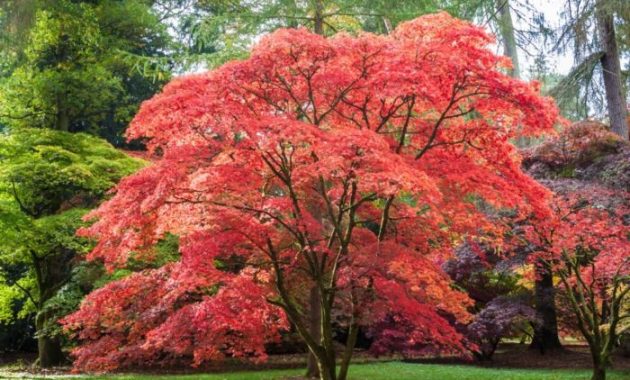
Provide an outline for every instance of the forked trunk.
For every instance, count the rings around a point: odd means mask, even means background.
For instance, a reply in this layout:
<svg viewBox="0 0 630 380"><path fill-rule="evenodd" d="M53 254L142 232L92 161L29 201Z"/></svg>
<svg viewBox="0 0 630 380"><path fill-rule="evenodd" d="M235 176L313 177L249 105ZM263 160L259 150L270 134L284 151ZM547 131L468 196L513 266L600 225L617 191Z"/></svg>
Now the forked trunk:
<svg viewBox="0 0 630 380"><path fill-rule="evenodd" d="M314 285L310 290L309 301L310 312L309 319L309 331L315 341L319 342L321 339L321 328L322 324L320 300L317 286ZM315 378L335 380L334 377L330 378L326 377L330 371L322 361L311 351L309 351L307 362L307 369L306 378ZM314 32L320 35L324 35L324 25L323 12L324 8L322 0L316 0L314 6L315 13L313 18L314 24ZM335 368L333 363L333 376Z"/></svg>

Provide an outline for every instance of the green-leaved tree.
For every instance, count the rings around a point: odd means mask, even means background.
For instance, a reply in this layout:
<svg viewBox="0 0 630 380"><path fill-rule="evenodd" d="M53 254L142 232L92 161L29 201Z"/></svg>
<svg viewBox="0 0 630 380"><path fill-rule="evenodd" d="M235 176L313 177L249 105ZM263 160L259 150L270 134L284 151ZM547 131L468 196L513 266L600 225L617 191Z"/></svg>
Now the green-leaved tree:
<svg viewBox="0 0 630 380"><path fill-rule="evenodd" d="M24 128L12 130L10 134L0 135L0 323L31 314L35 315L39 354L39 364L43 367L60 364L63 357L56 324L58 313L48 302L69 282L81 254L90 249L90 243L74 233L82 224L82 217L88 208L95 206L108 190L121 178L133 172L142 166L142 161L128 157L101 139L82 133L75 134L47 129Z"/></svg>

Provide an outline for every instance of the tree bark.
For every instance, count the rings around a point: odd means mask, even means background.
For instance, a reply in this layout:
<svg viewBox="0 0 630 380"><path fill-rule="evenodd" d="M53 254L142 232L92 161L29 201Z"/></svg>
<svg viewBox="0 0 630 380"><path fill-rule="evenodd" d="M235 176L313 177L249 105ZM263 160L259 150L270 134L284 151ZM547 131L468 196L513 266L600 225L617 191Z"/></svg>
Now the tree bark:
<svg viewBox="0 0 630 380"><path fill-rule="evenodd" d="M597 3L596 13L597 25L604 54L601 59L601 63L611 130L626 140L628 140L627 104L622 81L619 53L615 34L614 19L614 15L611 10L606 8L603 1L599 0Z"/></svg>
<svg viewBox="0 0 630 380"><path fill-rule="evenodd" d="M510 5L509 0L497 0L497 8L498 22L503 44L504 55L511 58L513 67L510 71L510 75L516 78L520 78L520 68L514 27L510 9Z"/></svg>
<svg viewBox="0 0 630 380"><path fill-rule="evenodd" d="M385 28L386 34L391 34L393 30L394 29L391 21L387 16L383 16L383 21Z"/></svg>
<svg viewBox="0 0 630 380"><path fill-rule="evenodd" d="M309 330L315 340L320 342L321 338L321 314L320 305L317 287L315 285L310 289L309 301L310 313ZM320 377L320 370L317 357L313 353L309 351L307 362L307 367L306 378L316 378Z"/></svg>
<svg viewBox="0 0 630 380"><path fill-rule="evenodd" d="M309 329L312 336L317 342L321 341L321 326L322 322L321 317L321 308L317 286L315 285L310 289L309 302L310 312ZM314 378L326 376L327 369L321 369L321 361L315 356L313 352L309 352L307 360L307 370L306 377ZM314 30L315 34L324 35L323 24L323 5L321 0L315 0Z"/></svg>
<svg viewBox="0 0 630 380"><path fill-rule="evenodd" d="M40 335L37 339L38 341L38 362L40 367L47 368L61 365L65 359L61 348L61 344L58 338L52 338ZM46 321L46 317L40 313L36 318L36 329L39 334L43 330Z"/></svg>
<svg viewBox="0 0 630 380"><path fill-rule="evenodd" d="M556 306L555 303L555 291L553 281L553 275L551 269L548 264L541 262L537 262L537 276L535 284L535 303L537 316L539 320L534 327L534 336L530 348L539 350L543 354L550 350L562 348L558 334Z"/></svg>
<svg viewBox="0 0 630 380"><path fill-rule="evenodd" d="M338 378L338 380L346 380L352 354L354 348L357 340L359 328L357 324L353 322L349 328L345 351L344 352L341 363Z"/></svg>
<svg viewBox="0 0 630 380"><path fill-rule="evenodd" d="M55 129L61 131L68 131L70 122L69 116L65 106L65 99L62 99L61 95L57 94L56 103L57 110L55 122Z"/></svg>
<svg viewBox="0 0 630 380"><path fill-rule="evenodd" d="M314 27L314 31L316 34L323 35L324 33L324 28L323 30L324 23L323 10L324 12L323 4L321 0L316 0L315 3Z"/></svg>
<svg viewBox="0 0 630 380"><path fill-rule="evenodd" d="M605 380L606 378L606 367L603 363L599 361L595 361L594 363L592 376L590 380Z"/></svg>
<svg viewBox="0 0 630 380"><path fill-rule="evenodd" d="M55 338L43 337L38 337L38 358L39 366L43 368L47 368L61 365L64 361L64 357L59 340Z"/></svg>

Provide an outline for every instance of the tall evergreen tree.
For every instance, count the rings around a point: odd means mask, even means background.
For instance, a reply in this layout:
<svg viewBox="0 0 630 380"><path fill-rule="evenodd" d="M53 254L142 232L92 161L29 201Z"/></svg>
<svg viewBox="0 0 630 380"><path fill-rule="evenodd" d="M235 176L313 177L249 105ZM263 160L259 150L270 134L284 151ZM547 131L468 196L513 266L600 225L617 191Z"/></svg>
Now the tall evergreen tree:
<svg viewBox="0 0 630 380"><path fill-rule="evenodd" d="M628 140L627 104L626 97L621 74L620 55L615 30L615 14L617 10L617 6L623 6L617 1L597 0L595 4L595 15L600 47L603 54L600 59L604 84L608 114L610 122L611 130L623 138Z"/></svg>
<svg viewBox="0 0 630 380"><path fill-rule="evenodd" d="M64 131L85 131L105 137L115 144L122 144L121 133L135 112L140 102L155 93L166 78L147 78L134 68L133 63L128 57L132 54L157 56L165 54L169 44L166 29L147 1L139 0L126 1L104 0L95 2L62 0L58 1L32 0L33 4L29 14L32 19L30 29L17 31L12 25L16 22L14 18L25 13L20 2L7 3L3 8L7 15L4 27L16 33L7 33L11 41L18 41L26 47L22 55L12 57L13 61L5 70L0 86L0 123L12 127L51 128Z"/></svg>
<svg viewBox="0 0 630 380"><path fill-rule="evenodd" d="M624 34L617 36L617 27L625 32L624 20L628 19L630 11L630 3L622 0L566 0L564 4L563 23L556 38L555 47L573 53L576 63L574 68L551 92L560 102L573 96L577 91L584 99L584 104L607 110L611 130L623 138L628 139L627 107L626 80L621 71L620 49L619 38L623 42ZM601 72L601 81L594 73Z"/></svg>

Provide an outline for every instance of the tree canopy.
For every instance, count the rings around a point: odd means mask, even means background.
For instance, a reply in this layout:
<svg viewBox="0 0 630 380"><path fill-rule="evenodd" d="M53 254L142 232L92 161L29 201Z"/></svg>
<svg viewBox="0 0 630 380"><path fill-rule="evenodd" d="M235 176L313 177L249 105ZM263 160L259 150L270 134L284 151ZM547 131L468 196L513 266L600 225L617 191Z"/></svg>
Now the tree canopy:
<svg viewBox="0 0 630 380"><path fill-rule="evenodd" d="M226 356L264 358L264 343L274 341L290 321L319 362L322 378L345 378L358 328L370 329L381 346L402 346L411 353L431 349L454 352L462 349L463 336L450 326L446 316L467 321L468 296L453 289L438 263L451 255L453 244L467 235L500 234L476 201L500 208L516 208L521 215L545 215L547 192L519 169L519 156L508 140L519 134L539 134L551 129L559 115L551 100L539 96L537 85L516 80L500 71L510 63L487 49L492 39L477 27L441 12L399 25L390 36L340 34L328 39L302 29L277 31L261 40L247 60L231 63L208 73L180 78L169 84L162 93L143 105L127 133L128 138L146 138L149 150L161 157L152 165L118 184L115 197L89 216L98 220L82 234L99 240L89 259L102 259L110 269L125 265L131 252L151 258L154 243L169 232L180 237L181 260L152 271L139 273L110 284L89 295L78 312L65 319L67 328L76 332L83 343L75 352L78 369L110 369L156 358L156 352L197 363ZM321 337L315 337L305 325L309 307L306 292L312 286L316 287L321 308ZM347 327L350 337L337 374L331 327L334 321ZM390 318L398 322L385 329Z"/></svg>

